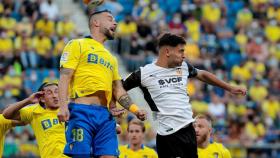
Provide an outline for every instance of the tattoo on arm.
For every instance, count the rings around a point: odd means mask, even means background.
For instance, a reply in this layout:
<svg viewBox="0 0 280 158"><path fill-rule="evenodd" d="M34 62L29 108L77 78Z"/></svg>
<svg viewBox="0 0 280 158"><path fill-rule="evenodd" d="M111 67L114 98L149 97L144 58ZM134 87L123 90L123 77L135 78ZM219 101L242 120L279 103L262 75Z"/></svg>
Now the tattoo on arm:
<svg viewBox="0 0 280 158"><path fill-rule="evenodd" d="M129 109L130 105L133 104L133 103L130 98L126 93L125 95L121 96L118 101L122 107L123 106L125 109Z"/></svg>

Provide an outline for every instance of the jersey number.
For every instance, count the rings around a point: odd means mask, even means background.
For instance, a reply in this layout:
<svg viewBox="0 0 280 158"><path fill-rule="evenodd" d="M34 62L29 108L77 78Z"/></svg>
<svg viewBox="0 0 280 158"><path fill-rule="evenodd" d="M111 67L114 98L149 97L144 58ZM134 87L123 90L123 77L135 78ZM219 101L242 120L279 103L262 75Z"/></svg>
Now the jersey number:
<svg viewBox="0 0 280 158"><path fill-rule="evenodd" d="M83 141L83 129L79 128L77 129L72 129L72 133L74 141L79 141L79 142Z"/></svg>

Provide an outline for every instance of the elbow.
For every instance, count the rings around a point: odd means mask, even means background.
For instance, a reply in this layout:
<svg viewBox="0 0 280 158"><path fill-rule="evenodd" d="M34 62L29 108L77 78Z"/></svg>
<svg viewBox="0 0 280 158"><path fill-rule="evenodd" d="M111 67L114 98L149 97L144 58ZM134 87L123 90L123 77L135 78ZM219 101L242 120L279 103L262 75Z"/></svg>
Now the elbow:
<svg viewBox="0 0 280 158"><path fill-rule="evenodd" d="M8 111L6 110L4 110L2 114L5 119L12 119L12 118Z"/></svg>

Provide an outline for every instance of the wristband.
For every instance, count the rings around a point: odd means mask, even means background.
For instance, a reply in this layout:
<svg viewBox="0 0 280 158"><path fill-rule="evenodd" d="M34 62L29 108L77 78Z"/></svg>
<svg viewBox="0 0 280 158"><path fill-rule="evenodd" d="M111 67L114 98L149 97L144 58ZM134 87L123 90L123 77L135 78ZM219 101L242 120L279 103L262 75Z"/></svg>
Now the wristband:
<svg viewBox="0 0 280 158"><path fill-rule="evenodd" d="M129 111L133 113L137 113L135 112L139 111L139 109L137 105L135 104L131 104L129 108Z"/></svg>

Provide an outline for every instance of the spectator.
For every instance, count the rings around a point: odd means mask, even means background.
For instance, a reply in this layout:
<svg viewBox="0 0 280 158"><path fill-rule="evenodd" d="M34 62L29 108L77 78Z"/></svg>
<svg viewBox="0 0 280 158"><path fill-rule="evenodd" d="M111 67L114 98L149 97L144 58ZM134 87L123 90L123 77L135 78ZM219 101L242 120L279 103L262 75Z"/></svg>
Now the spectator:
<svg viewBox="0 0 280 158"><path fill-rule="evenodd" d="M119 147L120 153L120 158L132 158L141 157L158 158L157 154L156 153L153 149L150 148L145 146L143 143L145 131L145 127L143 123L141 121L137 120L131 120L129 123L127 128L129 144L125 145Z"/></svg>
<svg viewBox="0 0 280 158"><path fill-rule="evenodd" d="M47 16L50 20L57 20L58 18L59 12L58 7L54 2L53 4L53 0L44 0L40 5L40 13Z"/></svg>

